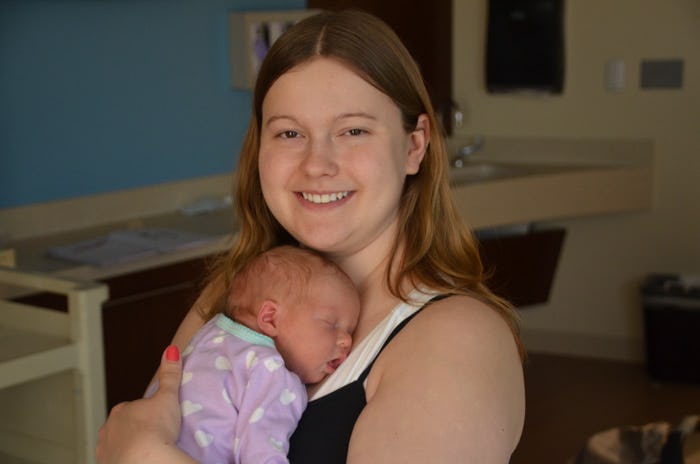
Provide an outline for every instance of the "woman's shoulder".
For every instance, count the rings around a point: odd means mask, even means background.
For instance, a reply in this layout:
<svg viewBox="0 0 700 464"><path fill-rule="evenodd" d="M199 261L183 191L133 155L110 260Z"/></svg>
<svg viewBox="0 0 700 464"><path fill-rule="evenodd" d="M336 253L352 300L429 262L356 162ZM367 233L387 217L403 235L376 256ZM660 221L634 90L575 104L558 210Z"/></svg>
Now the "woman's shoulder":
<svg viewBox="0 0 700 464"><path fill-rule="evenodd" d="M509 365L521 367L517 341L511 327L500 312L479 299L465 295L453 295L428 305L407 324L388 345L377 360L379 367L405 365L413 371L420 362L432 364L436 358L440 358L466 364L475 368L489 366L489 361L510 359Z"/></svg>
<svg viewBox="0 0 700 464"><path fill-rule="evenodd" d="M513 341L513 347L517 349L516 340L516 334L512 332L511 325L501 311L474 297L466 295L452 295L434 302L425 307L406 328L408 335L412 334L431 342L448 339L453 343L464 343L477 342L482 345L496 345L508 341Z"/></svg>
<svg viewBox="0 0 700 464"><path fill-rule="evenodd" d="M378 358L368 378L366 389L367 405L357 442L370 447L373 436L381 432L382 427L393 427L392 421L411 419L411 436L425 436L444 443L445 459L435 462L448 462L449 458L460 456L470 462L506 462L518 441L524 420L524 388L522 367L515 338L508 324L499 312L480 300L467 296L452 296L427 306L399 332ZM419 444L405 443L412 453L419 453ZM468 436L474 440L463 440Z"/></svg>

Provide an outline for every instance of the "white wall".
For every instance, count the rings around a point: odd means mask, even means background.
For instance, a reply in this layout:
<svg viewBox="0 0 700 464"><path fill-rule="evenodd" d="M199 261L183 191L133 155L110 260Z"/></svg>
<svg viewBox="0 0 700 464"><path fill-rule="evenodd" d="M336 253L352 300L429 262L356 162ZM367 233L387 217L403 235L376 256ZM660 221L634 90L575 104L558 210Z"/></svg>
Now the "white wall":
<svg viewBox="0 0 700 464"><path fill-rule="evenodd" d="M486 26L486 0L454 0L454 98L465 111L465 124L457 135L479 134L513 136L592 138L652 138L655 142L655 205L651 212L574 219L556 224L566 227L568 233L549 304L522 310L525 339L530 349L626 359L642 359L643 328L639 286L644 276L652 272L665 271L700 274L700 85L700 2L694 0L566 0L566 74L564 94L557 96L508 96L487 94L484 85L484 50ZM679 58L684 60L683 88L679 90L641 90L639 84L639 68L641 59ZM617 93L607 92L604 81L605 62L612 58L623 59L626 66L625 89Z"/></svg>

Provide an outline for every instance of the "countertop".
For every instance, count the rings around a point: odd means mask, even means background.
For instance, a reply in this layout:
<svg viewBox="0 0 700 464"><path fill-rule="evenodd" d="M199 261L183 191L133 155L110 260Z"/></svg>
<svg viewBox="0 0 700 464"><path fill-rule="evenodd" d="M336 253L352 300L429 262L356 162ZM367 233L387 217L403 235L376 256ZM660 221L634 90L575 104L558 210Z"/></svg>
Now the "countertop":
<svg viewBox="0 0 700 464"><path fill-rule="evenodd" d="M538 222L602 214L650 210L653 205L653 142L649 140L590 140L499 138L485 142L484 148L470 158L471 163L491 163L495 165L513 166L521 175L453 186L456 204L465 221L474 229L498 227L522 223ZM468 140L452 140L452 151Z"/></svg>
<svg viewBox="0 0 700 464"><path fill-rule="evenodd" d="M471 161L520 167L518 176L486 178L480 181L453 185L454 198L466 222L474 229L481 229L594 215L650 210L653 204L653 142L646 140L583 140L504 138L487 139L484 147ZM185 215L174 205L168 210L155 214L146 213L130 219L104 220L99 224L26 237L8 243L16 252L18 268L84 280L97 280L180 261L222 252L228 248L236 228L231 208L195 215ZM146 258L108 267L85 266L47 257L46 250L50 247L69 244L120 229L131 229L143 227L171 228L215 236L216 240L200 247ZM144 192L127 192L109 201L139 204L135 195L144 195ZM228 189L229 177L217 178L214 182L224 195ZM452 150L467 141L454 138L451 142ZM20 215L24 211L11 211L14 216ZM196 198L201 192L192 191L192 197Z"/></svg>
<svg viewBox="0 0 700 464"><path fill-rule="evenodd" d="M136 219L111 223L97 226L16 241L12 245L16 253L18 269L47 273L78 280L98 280L195 258L202 257L224 252L229 248L236 227L231 208L195 215L187 215L178 211ZM101 236L118 229L165 228L193 232L212 237L213 240L199 246L146 257L104 267L78 264L49 256L46 251L51 247L68 245Z"/></svg>

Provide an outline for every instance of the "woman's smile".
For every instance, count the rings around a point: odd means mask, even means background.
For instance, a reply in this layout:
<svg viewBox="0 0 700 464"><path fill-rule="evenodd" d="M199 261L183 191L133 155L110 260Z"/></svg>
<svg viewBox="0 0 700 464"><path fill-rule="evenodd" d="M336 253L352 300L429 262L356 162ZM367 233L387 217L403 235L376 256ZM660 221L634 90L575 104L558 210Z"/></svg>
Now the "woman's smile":
<svg viewBox="0 0 700 464"><path fill-rule="evenodd" d="M302 198L307 201L316 204L324 204L335 203L345 199L351 193L348 191L341 191L343 192L323 193L319 193L301 192Z"/></svg>

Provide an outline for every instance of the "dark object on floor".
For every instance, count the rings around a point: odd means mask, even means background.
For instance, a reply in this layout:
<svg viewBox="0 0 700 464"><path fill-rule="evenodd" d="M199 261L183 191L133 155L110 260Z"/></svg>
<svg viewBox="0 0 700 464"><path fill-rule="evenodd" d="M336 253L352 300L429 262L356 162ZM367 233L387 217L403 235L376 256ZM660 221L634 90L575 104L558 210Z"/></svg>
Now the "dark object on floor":
<svg viewBox="0 0 700 464"><path fill-rule="evenodd" d="M575 464L685 464L696 460L700 451L684 446L686 441L692 436L700 433L700 416L687 416L678 427L673 428L669 422L655 422L640 426L625 426L613 428L596 434L591 437L576 458Z"/></svg>
<svg viewBox="0 0 700 464"><path fill-rule="evenodd" d="M689 276L657 274L648 277L642 287L647 365L650 376L655 379L677 381L700 382L700 339L697 335L700 331L700 276Z"/></svg>

